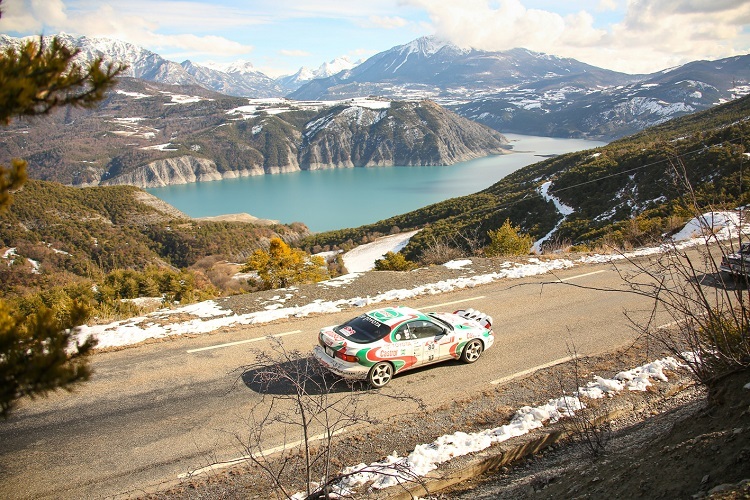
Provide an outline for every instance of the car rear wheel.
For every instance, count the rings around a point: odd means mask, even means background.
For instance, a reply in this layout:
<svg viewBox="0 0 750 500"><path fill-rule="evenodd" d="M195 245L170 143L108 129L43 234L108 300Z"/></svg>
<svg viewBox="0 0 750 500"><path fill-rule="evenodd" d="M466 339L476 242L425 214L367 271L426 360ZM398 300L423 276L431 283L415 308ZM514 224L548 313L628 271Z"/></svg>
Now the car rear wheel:
<svg viewBox="0 0 750 500"><path fill-rule="evenodd" d="M461 360L466 363L472 363L479 359L483 351L483 343L479 340L475 339L468 342L465 347L461 355Z"/></svg>
<svg viewBox="0 0 750 500"><path fill-rule="evenodd" d="M386 385L390 381L393 376L394 370L392 365L387 362L380 362L371 368L368 374L368 383L375 388L380 388Z"/></svg>

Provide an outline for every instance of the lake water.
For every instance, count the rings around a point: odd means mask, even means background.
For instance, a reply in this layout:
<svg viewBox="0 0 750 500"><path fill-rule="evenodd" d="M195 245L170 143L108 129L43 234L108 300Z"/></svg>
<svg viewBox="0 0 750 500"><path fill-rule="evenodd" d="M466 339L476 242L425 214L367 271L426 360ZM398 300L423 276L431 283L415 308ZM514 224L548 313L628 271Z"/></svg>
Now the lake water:
<svg viewBox="0 0 750 500"><path fill-rule="evenodd" d="M284 223L303 222L314 232L353 227L367 224L451 198L477 192L488 187L519 168L543 160L545 155L560 154L603 146L605 142L504 134L514 147L515 153L477 159L449 166L344 168L258 176L146 189L151 193L192 217L202 217L245 212L260 218L278 220Z"/></svg>

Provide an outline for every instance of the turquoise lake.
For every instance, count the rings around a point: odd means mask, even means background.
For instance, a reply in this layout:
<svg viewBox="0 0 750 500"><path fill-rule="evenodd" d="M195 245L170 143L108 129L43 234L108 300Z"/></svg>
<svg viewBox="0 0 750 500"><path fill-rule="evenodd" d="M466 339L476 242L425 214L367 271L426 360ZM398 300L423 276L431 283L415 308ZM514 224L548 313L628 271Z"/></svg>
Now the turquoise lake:
<svg viewBox="0 0 750 500"><path fill-rule="evenodd" d="M303 222L314 232L360 226L455 197L474 193L486 188L518 169L544 159L546 155L560 154L603 146L605 142L504 134L510 140L515 152L511 154L487 157L447 166L409 167L378 167L333 169L258 176L146 189L151 193L192 217L202 217L245 212L260 218L278 220L284 223Z"/></svg>

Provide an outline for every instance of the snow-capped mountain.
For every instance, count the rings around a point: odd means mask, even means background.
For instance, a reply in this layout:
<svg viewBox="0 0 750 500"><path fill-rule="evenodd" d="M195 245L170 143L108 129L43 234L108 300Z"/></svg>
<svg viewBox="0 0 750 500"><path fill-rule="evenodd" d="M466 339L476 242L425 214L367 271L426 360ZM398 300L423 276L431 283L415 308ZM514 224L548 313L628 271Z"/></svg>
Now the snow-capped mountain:
<svg viewBox="0 0 750 500"><path fill-rule="evenodd" d="M106 62L114 62L125 63L128 67L123 76L127 76L152 81L176 85L194 85L199 83L177 63L167 60L155 53L133 44L113 39L81 36L77 37L64 33L55 36L69 46L78 48L81 52L77 58L81 61L88 61L100 57ZM22 43L28 40L38 40L39 37L15 38L0 34L0 47L12 46L17 47ZM51 43L53 36L46 36L42 38L45 44Z"/></svg>
<svg viewBox="0 0 750 500"><path fill-rule="evenodd" d="M75 37L67 34L61 34L56 36L69 46L80 49L79 61L88 61L100 56L107 62L119 62L127 64L128 68L123 76L132 77L154 82L178 85L196 85L228 95L254 97L280 97L284 92L274 80L261 72L253 69L250 63L242 61L226 66L223 71L186 61L181 64L166 59L155 53L133 44L110 38ZM34 37L20 39L0 34L0 47L17 46L29 39L38 39ZM53 36L44 37L44 43L49 43Z"/></svg>
<svg viewBox="0 0 750 500"><path fill-rule="evenodd" d="M407 44L401 45L375 55L350 71L327 78L311 81L289 96L298 99L335 99L366 96L374 94L394 98L408 98L414 96L449 99L470 99L489 93L498 92L511 87L542 81L580 81L585 85L621 85L635 81L637 77L595 67L575 60L519 49L500 52L492 52L461 47L432 37L422 37Z"/></svg>
<svg viewBox="0 0 750 500"><path fill-rule="evenodd" d="M196 81L201 86L232 96L251 96L259 98L278 97L283 95L284 91L277 81L254 69L251 63L244 61L213 67L206 65L202 65L186 60L180 64Z"/></svg>
<svg viewBox="0 0 750 500"><path fill-rule="evenodd" d="M641 81L625 85L588 88L573 85L561 86L544 82L508 90L449 107L461 115L502 131L509 132L566 137L620 137L686 114L702 110L750 94L750 54L713 61L697 61L675 68L644 76Z"/></svg>
<svg viewBox="0 0 750 500"><path fill-rule="evenodd" d="M658 123L750 93L750 56L741 56L715 61L698 61L649 75L630 75L602 69L571 59L520 49L496 52L461 47L434 37L423 37L380 53L359 64L340 57L313 70L303 67L293 75L272 79L244 61L221 65L211 64L200 65L190 61L178 64L140 47L114 39L79 37L61 34L63 41L81 49L81 60L99 57L128 64L127 76L154 82L182 85L195 85L228 95L261 98L286 96L300 100L340 100L374 95L396 100L431 99L463 116L504 132L566 137L619 137ZM22 40L0 35L0 47L20 44Z"/></svg>
<svg viewBox="0 0 750 500"><path fill-rule="evenodd" d="M279 77L277 81L287 93L294 91L304 84L314 79L323 78L327 78L345 71L350 70L363 61L353 62L346 57L340 57L325 63L315 70L305 67L300 68L295 74L286 76Z"/></svg>

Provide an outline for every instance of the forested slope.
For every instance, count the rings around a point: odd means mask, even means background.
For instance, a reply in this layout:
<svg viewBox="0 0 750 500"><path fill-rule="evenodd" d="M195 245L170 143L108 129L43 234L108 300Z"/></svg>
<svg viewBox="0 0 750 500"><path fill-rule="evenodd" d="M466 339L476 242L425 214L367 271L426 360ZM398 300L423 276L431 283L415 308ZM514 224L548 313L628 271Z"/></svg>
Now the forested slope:
<svg viewBox="0 0 750 500"><path fill-rule="evenodd" d="M12 206L0 216L0 279L2 296L11 297L77 283L99 283L108 273L125 269L140 272L148 268L176 271L185 269L210 255L242 262L253 250L263 247L274 235L292 243L309 232L303 224L271 226L232 222L193 221L173 210L159 209L159 205L144 202L150 195L133 186L121 186L86 188L72 188L52 182L28 180L21 191L15 194Z"/></svg>
<svg viewBox="0 0 750 500"><path fill-rule="evenodd" d="M402 252L416 260L427 247L437 241L461 244L458 233L486 238L487 230L498 228L507 218L538 240L553 231L548 241L561 241L593 247L605 243L623 246L634 245L660 238L662 234L676 228L693 213L693 201L687 197L688 187L693 191L699 210L742 206L750 201L747 188L750 178L746 168L750 160L746 147L750 140L750 98L746 97L703 112L673 120L596 149L558 156L521 169L479 193L452 199L363 227L323 233L309 237L303 242L306 247L340 245L348 240L358 242L372 234L418 228L423 228ZM549 196L543 196L542 189L546 182L549 194L574 210L564 218Z"/></svg>

